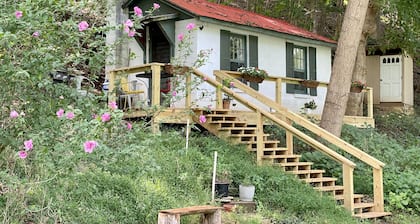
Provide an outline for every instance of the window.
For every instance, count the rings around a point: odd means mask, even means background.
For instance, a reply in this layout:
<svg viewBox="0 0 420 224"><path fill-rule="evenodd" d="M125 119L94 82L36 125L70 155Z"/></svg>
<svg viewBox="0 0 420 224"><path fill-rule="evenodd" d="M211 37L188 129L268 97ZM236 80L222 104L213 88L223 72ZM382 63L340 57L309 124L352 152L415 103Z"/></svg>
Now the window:
<svg viewBox="0 0 420 224"><path fill-rule="evenodd" d="M249 36L231 33L231 32L225 30L221 30L220 49L220 69L224 70L237 71L238 68L242 66L251 66L258 67L258 37L249 35ZM258 83L249 83L250 87L255 88L253 89L258 90Z"/></svg>
<svg viewBox="0 0 420 224"><path fill-rule="evenodd" d="M295 45L291 43L286 43L286 76L290 77L303 79L316 80L316 49L311 47L307 47ZM316 88L306 88L302 86L298 85L290 84L286 84L286 93L317 95Z"/></svg>

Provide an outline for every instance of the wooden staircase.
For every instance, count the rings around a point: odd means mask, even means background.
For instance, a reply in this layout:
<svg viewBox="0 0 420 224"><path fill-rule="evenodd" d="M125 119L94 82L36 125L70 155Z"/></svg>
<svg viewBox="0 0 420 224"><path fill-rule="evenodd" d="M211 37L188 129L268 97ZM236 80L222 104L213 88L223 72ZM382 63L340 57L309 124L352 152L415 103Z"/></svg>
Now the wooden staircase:
<svg viewBox="0 0 420 224"><path fill-rule="evenodd" d="M292 174L306 183L310 185L323 194L333 196L339 205L344 205L344 186L336 185L337 178L329 177L324 176L325 170L312 169L313 163L300 161L301 156L294 154L286 147L280 147L280 141L273 139L271 135L264 133L262 137L263 150L261 158L263 162L271 164L278 167L287 173ZM199 124L215 135L225 139L235 144L242 144L246 145L249 152L257 152L257 144L258 130L257 125L249 123L241 119L240 114L233 114L228 110L217 110L207 111L197 110L195 118L197 123L199 123L198 116L202 114L206 116L206 122ZM374 212L374 203L368 201L366 196L359 194L353 194L352 197L354 202L353 213L355 217L364 218L375 218L390 215L388 212Z"/></svg>

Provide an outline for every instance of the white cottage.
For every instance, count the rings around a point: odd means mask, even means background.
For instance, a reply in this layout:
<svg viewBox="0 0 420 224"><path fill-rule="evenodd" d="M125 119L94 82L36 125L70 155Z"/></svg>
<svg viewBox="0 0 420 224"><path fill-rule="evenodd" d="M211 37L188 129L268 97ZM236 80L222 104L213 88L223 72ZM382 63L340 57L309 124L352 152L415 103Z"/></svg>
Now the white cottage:
<svg viewBox="0 0 420 224"><path fill-rule="evenodd" d="M177 35L186 32L186 25L193 22L198 28L192 34L192 47L194 56L204 49L212 49L210 60L198 70L211 76L214 70L229 70L234 71L241 66L254 66L266 70L271 77L291 77L328 82L330 77L331 69L331 48L335 46L335 41L308 31L290 24L282 20L271 18L240 9L213 3L203 0L169 0L165 1L147 0L126 0L120 9L117 5L117 13L110 21L120 25L127 19L133 16L133 9L136 5L144 10L152 7L155 2L161 6L146 23L143 30L138 30L142 35L132 39L125 48L119 48L115 55L118 67L126 67L140 65L154 62L167 63L176 55L178 42ZM281 97L282 105L297 113L306 102L314 100L318 106L316 112L320 114L322 110L326 93L326 88L307 88L297 85L283 83ZM271 99L275 98L275 87L273 83L264 82L260 84L248 83L252 87ZM125 35L118 32L114 35L108 35L109 41L113 42L118 35ZM200 100L201 107L212 103ZM136 54L135 58L128 59L130 54ZM108 66L107 70L114 69ZM197 97L201 93L195 93ZM195 59L190 58L190 62Z"/></svg>

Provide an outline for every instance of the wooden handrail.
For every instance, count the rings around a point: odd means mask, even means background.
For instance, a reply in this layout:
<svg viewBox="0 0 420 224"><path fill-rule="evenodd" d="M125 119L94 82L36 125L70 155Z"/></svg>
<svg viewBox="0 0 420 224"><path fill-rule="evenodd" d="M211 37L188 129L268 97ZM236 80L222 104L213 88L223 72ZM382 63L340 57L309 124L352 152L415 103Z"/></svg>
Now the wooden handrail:
<svg viewBox="0 0 420 224"><path fill-rule="evenodd" d="M246 99L233 91L230 88L226 87L219 82L206 76L206 75L199 71L195 69L193 71L195 75L199 76L203 78L206 77L206 81L210 84L226 93L230 95L241 103L257 113L259 113L268 119L271 120L300 138L308 144L317 149L324 152L333 159L342 164L345 164L351 167L355 167L357 165L351 161L340 154L332 150L326 146L307 135L299 130L288 124L284 121L278 118L274 115L269 112L262 110L256 105L250 102ZM236 85L239 81L232 80Z"/></svg>
<svg viewBox="0 0 420 224"><path fill-rule="evenodd" d="M247 92L247 94L253 97L269 107L277 111L282 113L282 115L291 120L297 124L305 128L318 136L324 139L342 149L346 152L352 155L374 168L378 169L384 166L385 164L373 157L359 149L341 139L327 131L321 128L315 124L299 115L290 111L286 108L278 104L269 98L259 93L253 89L239 81L233 78L234 85L239 88L243 91ZM231 78L228 74L223 71L214 71L214 74L222 79Z"/></svg>
<svg viewBox="0 0 420 224"><path fill-rule="evenodd" d="M230 76L233 72L234 77L236 77L240 74L234 72L214 71L214 75L220 79L229 79L234 82L234 85L251 96L278 112L288 120L292 121L310 131L314 134L326 140L330 143L337 146L346 152L352 155L373 168L373 184L374 204L375 202L374 211L383 211L384 206L383 201L384 201L383 194L383 169L384 163L366 153L316 125L315 124L283 107L277 103L246 85ZM353 195L353 188L349 186L353 186L353 167L343 163L343 184L349 193L345 199L345 206L351 211L353 211L354 205L349 195ZM373 108L368 108L368 116L373 116ZM372 93L372 88L368 87L369 95L371 99ZM291 81L297 81L292 78L287 78Z"/></svg>

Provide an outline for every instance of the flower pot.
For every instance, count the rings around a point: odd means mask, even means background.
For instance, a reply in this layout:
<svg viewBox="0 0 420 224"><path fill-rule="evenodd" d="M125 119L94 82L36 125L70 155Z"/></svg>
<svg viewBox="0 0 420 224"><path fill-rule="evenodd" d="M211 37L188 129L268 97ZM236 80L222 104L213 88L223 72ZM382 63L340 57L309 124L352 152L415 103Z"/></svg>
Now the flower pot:
<svg viewBox="0 0 420 224"><path fill-rule="evenodd" d="M350 92L356 93L360 93L363 89L362 87L357 86L353 86L350 88Z"/></svg>
<svg viewBox="0 0 420 224"><path fill-rule="evenodd" d="M251 76L245 73L242 73L242 78L245 80L250 82L261 83L264 79L263 77L259 77Z"/></svg>
<svg viewBox="0 0 420 224"><path fill-rule="evenodd" d="M223 105L223 109L230 109L230 104L231 100L229 99L223 99L222 103L223 103L222 107Z"/></svg>
<svg viewBox="0 0 420 224"><path fill-rule="evenodd" d="M255 186L253 185L241 185L243 184L239 185L239 199L242 201L253 201L253 199L255 192Z"/></svg>
<svg viewBox="0 0 420 224"><path fill-rule="evenodd" d="M220 198L225 197L226 197L230 194L228 194L229 190L229 183L215 183L215 191L216 197Z"/></svg>
<svg viewBox="0 0 420 224"><path fill-rule="evenodd" d="M303 81L299 81L300 85L307 88L316 88L319 84L319 82L314 80L301 80Z"/></svg>

